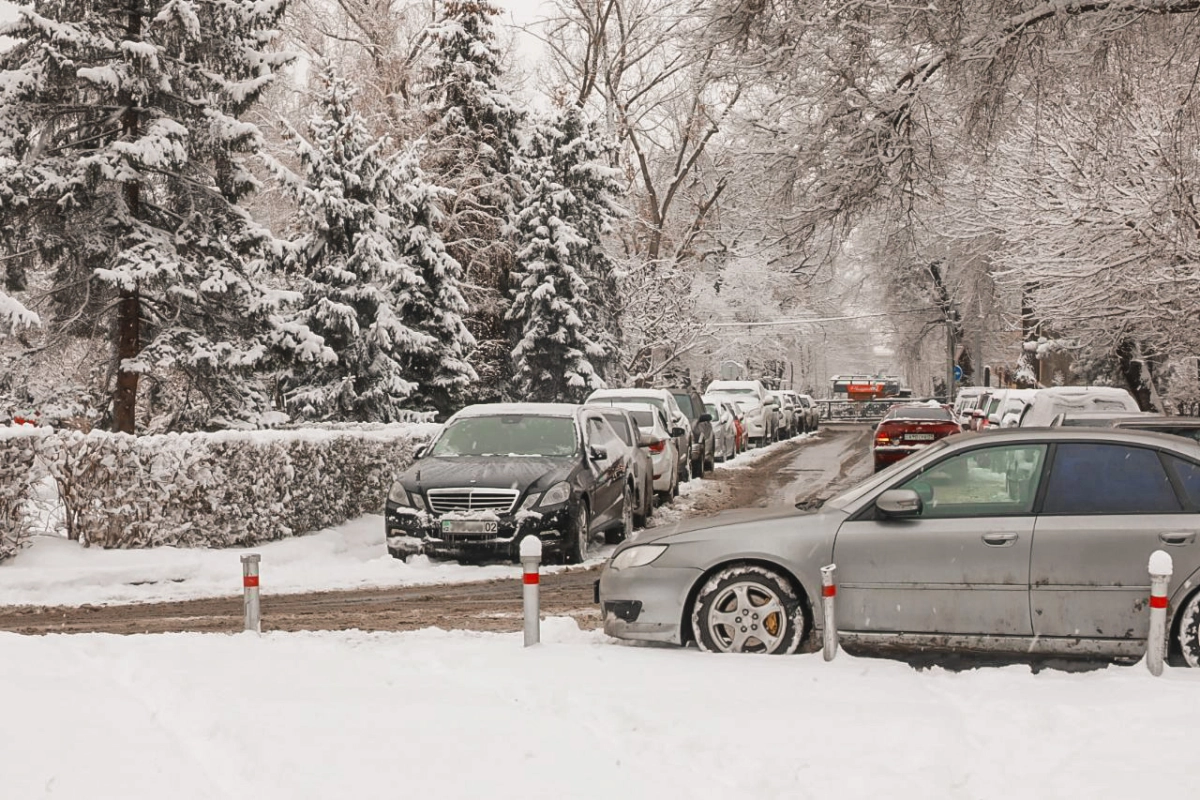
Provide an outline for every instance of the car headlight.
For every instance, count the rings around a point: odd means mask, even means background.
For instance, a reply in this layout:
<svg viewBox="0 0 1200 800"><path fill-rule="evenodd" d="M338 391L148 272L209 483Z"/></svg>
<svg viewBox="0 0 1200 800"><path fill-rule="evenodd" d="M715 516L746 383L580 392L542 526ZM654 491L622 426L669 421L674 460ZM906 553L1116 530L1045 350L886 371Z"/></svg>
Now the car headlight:
<svg viewBox="0 0 1200 800"><path fill-rule="evenodd" d="M558 483L553 486L543 495L541 500L538 505L544 507L559 505L569 501L571 494L571 488L570 484L564 481Z"/></svg>
<svg viewBox="0 0 1200 800"><path fill-rule="evenodd" d="M610 567L615 570L644 566L650 564L667 550L667 546L661 545L640 545L622 551L615 556L610 563Z"/></svg>
<svg viewBox="0 0 1200 800"><path fill-rule="evenodd" d="M419 494L415 493L410 494L406 491L401 483L397 482L392 485L388 495L388 500L396 505L412 507L420 511L425 511L425 505L423 500Z"/></svg>
<svg viewBox="0 0 1200 800"><path fill-rule="evenodd" d="M531 492L522 503L519 510L524 511L529 511L537 506L537 502L540 496L539 492Z"/></svg>

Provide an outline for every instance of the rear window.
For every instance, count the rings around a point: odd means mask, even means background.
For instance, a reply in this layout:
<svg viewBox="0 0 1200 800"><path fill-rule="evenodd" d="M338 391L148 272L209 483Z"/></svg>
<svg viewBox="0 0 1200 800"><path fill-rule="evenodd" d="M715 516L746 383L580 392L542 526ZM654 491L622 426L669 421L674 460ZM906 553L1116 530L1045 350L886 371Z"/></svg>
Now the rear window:
<svg viewBox="0 0 1200 800"><path fill-rule="evenodd" d="M681 409L688 418L693 420L700 415L693 407L690 393L678 393L672 392L672 393Z"/></svg>
<svg viewBox="0 0 1200 800"><path fill-rule="evenodd" d="M654 428L654 416L651 411L631 410L630 413L633 417L637 425L641 428Z"/></svg>
<svg viewBox="0 0 1200 800"><path fill-rule="evenodd" d="M948 411L939 407L907 407L890 410L883 419L888 420L901 419L947 421L951 421L952 417Z"/></svg>

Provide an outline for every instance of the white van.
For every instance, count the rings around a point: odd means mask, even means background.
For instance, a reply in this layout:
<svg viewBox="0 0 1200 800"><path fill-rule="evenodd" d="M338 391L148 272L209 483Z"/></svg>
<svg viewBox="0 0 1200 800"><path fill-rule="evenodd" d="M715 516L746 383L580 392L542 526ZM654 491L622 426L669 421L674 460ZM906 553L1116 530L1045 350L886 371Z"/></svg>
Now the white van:
<svg viewBox="0 0 1200 800"><path fill-rule="evenodd" d="M760 446L770 442L776 437L777 417L775 411L776 399L770 396L760 380L714 380L705 388L704 395L720 395L753 405L747 408L746 419L748 438Z"/></svg>
<svg viewBox="0 0 1200 800"><path fill-rule="evenodd" d="M1113 411L1136 412L1140 411L1139 405L1127 389L1107 386L1060 386L1037 390L1026 406L1019 423L1019 427L1049 427L1058 414L1088 411Z"/></svg>

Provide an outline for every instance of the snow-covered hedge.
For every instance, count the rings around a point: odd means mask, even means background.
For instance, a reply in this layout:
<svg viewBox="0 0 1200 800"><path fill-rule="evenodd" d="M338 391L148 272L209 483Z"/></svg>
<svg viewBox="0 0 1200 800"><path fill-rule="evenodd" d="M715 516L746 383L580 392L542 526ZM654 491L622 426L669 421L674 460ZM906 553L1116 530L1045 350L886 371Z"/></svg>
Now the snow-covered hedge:
<svg viewBox="0 0 1200 800"><path fill-rule="evenodd" d="M85 543L110 548L163 546L243 546L315 531L370 512L380 512L393 476L411 462L415 447L430 437L438 426L426 423L363 427L358 429L199 433L133 437L120 434L62 431L34 438L38 469L49 473L57 483L69 534ZM0 479L0 496L18 505L28 494L30 464L21 477L19 467ZM7 467L14 440L0 439Z"/></svg>
<svg viewBox="0 0 1200 800"><path fill-rule="evenodd" d="M27 541L29 531L21 509L29 497L35 473L34 468L40 436L35 428L27 426L15 426L0 429L0 562L11 556Z"/></svg>

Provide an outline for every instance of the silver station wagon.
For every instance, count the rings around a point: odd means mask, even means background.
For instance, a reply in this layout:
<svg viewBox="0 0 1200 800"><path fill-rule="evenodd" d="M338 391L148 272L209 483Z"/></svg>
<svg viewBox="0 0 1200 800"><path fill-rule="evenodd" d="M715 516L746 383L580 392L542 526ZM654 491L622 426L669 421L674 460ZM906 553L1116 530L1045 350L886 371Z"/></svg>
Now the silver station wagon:
<svg viewBox="0 0 1200 800"><path fill-rule="evenodd" d="M787 653L818 647L823 625L821 567L836 563L836 620L841 641L869 648L1133 659L1143 655L1149 627L1150 555L1160 549L1173 557L1168 614L1172 660L1200 666L1200 447L1194 441L1152 433L1058 428L1009 430L945 438L824 503L819 512L731 512L701 525L655 528L620 546L605 566L597 590L607 634L618 638L684 644L694 641L705 651Z"/></svg>

